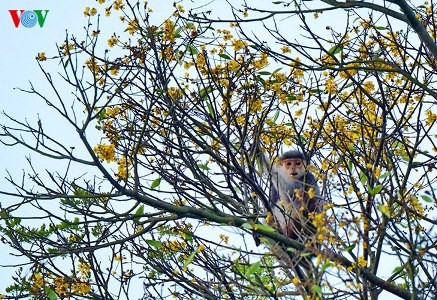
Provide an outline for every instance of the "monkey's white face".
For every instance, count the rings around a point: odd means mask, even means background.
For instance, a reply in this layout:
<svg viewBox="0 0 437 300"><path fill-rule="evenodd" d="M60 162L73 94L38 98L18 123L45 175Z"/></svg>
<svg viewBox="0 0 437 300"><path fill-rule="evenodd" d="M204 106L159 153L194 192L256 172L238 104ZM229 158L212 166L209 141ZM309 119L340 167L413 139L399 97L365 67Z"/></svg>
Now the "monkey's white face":
<svg viewBox="0 0 437 300"><path fill-rule="evenodd" d="M293 159L284 159L279 161L279 168L283 174L289 177L289 178L296 179L301 177L305 175L306 172L305 165L302 159L296 158L297 159L291 158Z"/></svg>

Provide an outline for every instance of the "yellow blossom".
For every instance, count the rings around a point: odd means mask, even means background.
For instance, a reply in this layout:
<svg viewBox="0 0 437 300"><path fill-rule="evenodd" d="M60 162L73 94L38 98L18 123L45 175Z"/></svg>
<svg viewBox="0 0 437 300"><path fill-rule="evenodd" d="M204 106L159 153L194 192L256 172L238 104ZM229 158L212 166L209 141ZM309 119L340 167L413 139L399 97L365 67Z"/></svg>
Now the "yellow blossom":
<svg viewBox="0 0 437 300"><path fill-rule="evenodd" d="M235 60L230 61L227 65L228 65L228 69L232 71L236 71L239 67L239 63Z"/></svg>
<svg viewBox="0 0 437 300"><path fill-rule="evenodd" d="M78 265L78 269L81 274L85 277L89 275L90 273L90 265L86 263L79 263Z"/></svg>
<svg viewBox="0 0 437 300"><path fill-rule="evenodd" d="M47 60L46 55L45 57L45 52L39 52L37 56L37 60L39 61L43 61Z"/></svg>
<svg viewBox="0 0 437 300"><path fill-rule="evenodd" d="M112 47L117 44L118 41L116 37L112 36L112 37L107 40L109 41L107 41L109 46Z"/></svg>
<svg viewBox="0 0 437 300"><path fill-rule="evenodd" d="M69 285L70 285L67 278L63 277L57 277L54 279L55 291L58 295L63 296L67 294L69 289Z"/></svg>
<svg viewBox="0 0 437 300"><path fill-rule="evenodd" d="M93 148L94 151L99 159L104 160L107 162L115 161L115 145L111 144L98 144L97 146Z"/></svg>
<svg viewBox="0 0 437 300"><path fill-rule="evenodd" d="M357 264L362 267L363 267L363 268L367 266L367 261L363 258L365 257L362 256L358 257Z"/></svg>
<svg viewBox="0 0 437 300"><path fill-rule="evenodd" d="M219 237L225 244L228 244L229 240L229 236L222 234L220 234Z"/></svg>
<svg viewBox="0 0 437 300"><path fill-rule="evenodd" d="M437 114L432 112L430 109L427 109L425 112L426 119L425 124L426 126L430 126L435 122L437 121Z"/></svg>
<svg viewBox="0 0 437 300"><path fill-rule="evenodd" d="M286 46L285 46L281 47L282 54L283 53L291 53L291 51L290 47Z"/></svg>
<svg viewBox="0 0 437 300"><path fill-rule="evenodd" d="M91 289L91 286L89 282L86 282L76 281L72 283L71 288L73 293L80 295L82 295L82 296L87 294L90 293Z"/></svg>
<svg viewBox="0 0 437 300"><path fill-rule="evenodd" d="M247 42L245 41L234 39L232 42L232 46L234 47L234 51L236 52L247 46Z"/></svg>
<svg viewBox="0 0 437 300"><path fill-rule="evenodd" d="M38 290L44 286L44 278L43 274L39 273L37 273L32 276L31 280L33 284L32 285L32 290Z"/></svg>
<svg viewBox="0 0 437 300"><path fill-rule="evenodd" d="M337 92L337 84L333 76L329 76L326 81L325 86L325 91L331 94L336 94Z"/></svg>
<svg viewBox="0 0 437 300"><path fill-rule="evenodd" d="M303 113L303 109L298 109L300 110L295 111L294 116L297 117L301 116Z"/></svg>
<svg viewBox="0 0 437 300"><path fill-rule="evenodd" d="M178 12L183 13L185 13L185 11L184 7L180 4L176 5L176 10L177 8Z"/></svg>
<svg viewBox="0 0 437 300"><path fill-rule="evenodd" d="M125 5L123 4L123 0L115 0L113 4L113 8L116 10L120 10L124 9Z"/></svg>
<svg viewBox="0 0 437 300"><path fill-rule="evenodd" d="M311 187L308 191L308 195L310 199L311 197L311 199L315 197L315 192L313 187Z"/></svg>

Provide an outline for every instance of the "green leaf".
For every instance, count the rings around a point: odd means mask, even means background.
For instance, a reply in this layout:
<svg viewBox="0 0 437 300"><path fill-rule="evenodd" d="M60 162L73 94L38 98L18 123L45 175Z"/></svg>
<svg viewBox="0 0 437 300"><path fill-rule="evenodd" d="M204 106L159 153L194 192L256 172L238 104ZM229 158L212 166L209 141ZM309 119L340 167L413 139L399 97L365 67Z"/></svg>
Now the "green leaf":
<svg viewBox="0 0 437 300"><path fill-rule="evenodd" d="M262 224L255 224L254 227L255 230L261 230L267 232L275 232L275 229L270 226Z"/></svg>
<svg viewBox="0 0 437 300"><path fill-rule="evenodd" d="M205 171L209 171L211 169L206 165L208 164L198 164L198 166L197 164L198 168Z"/></svg>
<svg viewBox="0 0 437 300"><path fill-rule="evenodd" d="M212 103L207 102L206 104L208 109L209 114L213 117L215 116L215 113L213 108L211 104Z"/></svg>
<svg viewBox="0 0 437 300"><path fill-rule="evenodd" d="M275 124L278 118L280 113L279 110L277 110L273 118L273 121Z"/></svg>
<svg viewBox="0 0 437 300"><path fill-rule="evenodd" d="M163 245L160 241L152 240L146 240L146 243L155 248L159 249L163 247Z"/></svg>
<svg viewBox="0 0 437 300"><path fill-rule="evenodd" d="M267 238L263 237L260 237L260 242L268 247L270 247L271 243L270 242Z"/></svg>
<svg viewBox="0 0 437 300"><path fill-rule="evenodd" d="M347 246L342 250L346 251L350 251L353 250L356 246L356 244L352 244L352 245Z"/></svg>
<svg viewBox="0 0 437 300"><path fill-rule="evenodd" d="M222 53L218 54L219 57L229 60L231 60L231 57L226 54Z"/></svg>
<svg viewBox="0 0 437 300"><path fill-rule="evenodd" d="M199 52L197 48L195 46L191 45L187 45L186 48L186 49L190 54L195 55L199 54Z"/></svg>
<svg viewBox="0 0 437 300"><path fill-rule="evenodd" d="M335 55L341 52L343 48L344 47L340 45L336 45L332 47L327 51L331 54L334 55Z"/></svg>
<svg viewBox="0 0 437 300"><path fill-rule="evenodd" d="M434 201L431 197L424 195L419 196L423 199L421 200L423 200L430 203L434 202Z"/></svg>
<svg viewBox="0 0 437 300"><path fill-rule="evenodd" d="M403 271L404 267L403 267L397 266L399 267L395 267L392 272L392 274L397 274Z"/></svg>
<svg viewBox="0 0 437 300"><path fill-rule="evenodd" d="M57 300L58 298L55 292L55 291L50 288L46 286L44 288L44 292L46 296L47 296L49 300Z"/></svg>
<svg viewBox="0 0 437 300"><path fill-rule="evenodd" d="M294 95L287 95L287 100L289 101L293 101L297 99L298 98Z"/></svg>
<svg viewBox="0 0 437 300"><path fill-rule="evenodd" d="M377 207L378 210L385 215L390 218L391 214L390 216L390 207L387 205L383 204L379 204Z"/></svg>
<svg viewBox="0 0 437 300"><path fill-rule="evenodd" d="M313 285L311 288L311 289L313 293L317 293L321 299L323 295L321 287L318 285Z"/></svg>
<svg viewBox="0 0 437 300"><path fill-rule="evenodd" d="M384 179L390 176L390 172L387 172L383 174L378 177L378 179Z"/></svg>
<svg viewBox="0 0 437 300"><path fill-rule="evenodd" d="M178 38L180 38L181 37L180 32L182 31L182 27L177 27L173 33L173 37Z"/></svg>
<svg viewBox="0 0 437 300"><path fill-rule="evenodd" d="M261 71L257 73L260 75L271 75L271 73L267 71Z"/></svg>
<svg viewBox="0 0 437 300"><path fill-rule="evenodd" d="M322 273L324 271L333 265L332 262L328 262L324 264L321 269Z"/></svg>
<svg viewBox="0 0 437 300"><path fill-rule="evenodd" d="M183 268L185 269L192 261L197 253L197 249L195 250L194 250L186 260L184 263Z"/></svg>
<svg viewBox="0 0 437 300"><path fill-rule="evenodd" d="M271 3L276 4L281 4L285 2L283 1L274 1Z"/></svg>
<svg viewBox="0 0 437 300"><path fill-rule="evenodd" d="M421 162L413 161L411 165L413 167L417 167L421 165L422 163Z"/></svg>
<svg viewBox="0 0 437 300"><path fill-rule="evenodd" d="M140 205L136 211L135 213L135 217L133 219L134 222L137 223L139 222L140 217L144 215L144 205Z"/></svg>
<svg viewBox="0 0 437 300"><path fill-rule="evenodd" d="M249 268L246 269L245 276L248 278L253 274L259 271L260 267L260 262L258 262L260 261L256 262L250 265Z"/></svg>
<svg viewBox="0 0 437 300"><path fill-rule="evenodd" d="M253 228L253 226L249 223L245 223L241 225L242 228L252 230Z"/></svg>
<svg viewBox="0 0 437 300"><path fill-rule="evenodd" d="M374 190L375 194L376 194L380 193L383 188L383 185L376 185L373 190Z"/></svg>
<svg viewBox="0 0 437 300"><path fill-rule="evenodd" d="M367 188L369 189L369 193L372 195L376 195L380 193L383 187L382 185L377 185L373 188L369 188L371 187Z"/></svg>
<svg viewBox="0 0 437 300"><path fill-rule="evenodd" d="M365 185L366 187L368 180L368 178L366 174L362 171L360 171L359 177L360 181L364 187Z"/></svg>
<svg viewBox="0 0 437 300"><path fill-rule="evenodd" d="M272 74L275 74L281 70L283 68L278 68L274 70Z"/></svg>
<svg viewBox="0 0 437 300"><path fill-rule="evenodd" d="M65 69L68 65L70 61L70 57L68 57L66 61L64 63L64 67Z"/></svg>
<svg viewBox="0 0 437 300"><path fill-rule="evenodd" d="M200 100L202 100L202 101L207 99L208 98L207 96L211 91L212 93L212 89L211 86L208 86L204 88L199 91Z"/></svg>
<svg viewBox="0 0 437 300"><path fill-rule="evenodd" d="M161 181L161 178L156 178L158 179L155 179L152 183L150 187L152 188L150 189L154 189L156 188L160 185Z"/></svg>
<svg viewBox="0 0 437 300"><path fill-rule="evenodd" d="M375 29L380 30L387 30L387 28L383 26L376 26Z"/></svg>

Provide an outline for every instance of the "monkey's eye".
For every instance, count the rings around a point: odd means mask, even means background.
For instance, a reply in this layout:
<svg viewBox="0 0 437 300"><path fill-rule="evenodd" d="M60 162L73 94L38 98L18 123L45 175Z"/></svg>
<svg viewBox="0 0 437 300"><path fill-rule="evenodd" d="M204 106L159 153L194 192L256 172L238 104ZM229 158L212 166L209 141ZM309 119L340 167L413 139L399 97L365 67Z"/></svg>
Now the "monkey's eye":
<svg viewBox="0 0 437 300"><path fill-rule="evenodd" d="M286 163L287 166L291 166L292 164L292 162L288 161Z"/></svg>
<svg viewBox="0 0 437 300"><path fill-rule="evenodd" d="M301 161L297 161L294 163L298 166L299 166L303 163Z"/></svg>

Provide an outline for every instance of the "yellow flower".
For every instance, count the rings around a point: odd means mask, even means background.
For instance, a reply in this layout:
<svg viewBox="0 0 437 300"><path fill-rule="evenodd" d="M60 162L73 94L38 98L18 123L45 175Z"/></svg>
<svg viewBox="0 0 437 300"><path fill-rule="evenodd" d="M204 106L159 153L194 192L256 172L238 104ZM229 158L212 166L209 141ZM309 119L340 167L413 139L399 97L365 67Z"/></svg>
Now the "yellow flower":
<svg viewBox="0 0 437 300"><path fill-rule="evenodd" d="M90 265L85 263L79 263L78 265L78 269L81 274L85 277L89 275L90 271Z"/></svg>
<svg viewBox="0 0 437 300"><path fill-rule="evenodd" d="M55 291L55 292L61 296L63 296L67 294L68 293L69 285L68 279L64 277L57 277L54 279Z"/></svg>
<svg viewBox="0 0 437 300"><path fill-rule="evenodd" d="M83 11L84 16L89 16L90 14L90 8L89 7L85 7L84 12Z"/></svg>
<svg viewBox="0 0 437 300"><path fill-rule="evenodd" d="M126 29L129 33L131 35L133 35L139 28L138 21L137 19L133 19L128 22L128 25Z"/></svg>
<svg viewBox="0 0 437 300"><path fill-rule="evenodd" d="M426 119L425 124L426 126L430 126L431 125L435 122L437 121L437 114L433 113L430 109L427 109L425 112Z"/></svg>
<svg viewBox="0 0 437 300"><path fill-rule="evenodd" d="M176 10L177 8L178 12L183 13L185 13L185 11L184 7L180 4L179 3L176 7Z"/></svg>
<svg viewBox="0 0 437 300"><path fill-rule="evenodd" d="M99 159L104 160L107 162L115 161L115 145L111 144L98 144L97 146L93 148L94 151Z"/></svg>
<svg viewBox="0 0 437 300"><path fill-rule="evenodd" d="M222 234L220 234L219 237L225 244L228 244L229 240L229 236Z"/></svg>
<svg viewBox="0 0 437 300"><path fill-rule="evenodd" d="M314 189L312 186L308 191L308 195L310 199L311 197L311 199L315 197L315 194Z"/></svg>
<svg viewBox="0 0 437 300"><path fill-rule="evenodd" d="M337 83L335 81L333 76L329 76L327 80L326 79L325 87L325 91L331 94L336 94L337 92Z"/></svg>
<svg viewBox="0 0 437 300"><path fill-rule="evenodd" d="M168 90L168 96L173 100L178 100L182 98L183 96L183 90L179 89L181 88L174 87L170 87Z"/></svg>
<svg viewBox="0 0 437 300"><path fill-rule="evenodd" d="M239 67L239 63L235 60L233 60L227 64L229 69L229 70L234 71L236 71Z"/></svg>
<svg viewBox="0 0 437 300"><path fill-rule="evenodd" d="M362 256L358 257L357 264L362 267L363 267L363 268L367 266L367 261L363 258L365 257Z"/></svg>
<svg viewBox="0 0 437 300"><path fill-rule="evenodd" d="M91 290L91 286L89 282L84 282L78 281L72 283L72 289L73 293L80 295L84 295L88 294Z"/></svg>
<svg viewBox="0 0 437 300"><path fill-rule="evenodd" d="M123 260L125 257L119 254L120 255L116 255L114 258L114 260L119 262Z"/></svg>
<svg viewBox="0 0 437 300"><path fill-rule="evenodd" d="M128 169L128 165L126 156L124 156L117 162L118 164L118 169L116 175L118 179L126 180L128 178L129 174Z"/></svg>
<svg viewBox="0 0 437 300"><path fill-rule="evenodd" d="M232 42L232 46L234 47L234 51L236 52L243 48L247 46L247 42L240 40L234 39Z"/></svg>
<svg viewBox="0 0 437 300"><path fill-rule="evenodd" d="M47 60L46 55L45 57L45 52L39 52L37 58L38 61L43 61Z"/></svg>
<svg viewBox="0 0 437 300"><path fill-rule="evenodd" d="M123 4L123 0L115 0L115 2L113 4L113 8L116 10L121 10L126 6Z"/></svg>
<svg viewBox="0 0 437 300"><path fill-rule="evenodd" d="M31 281L33 282L32 289L38 290L42 287L44 286L44 278L42 274L41 273L37 273L32 276Z"/></svg>
<svg viewBox="0 0 437 300"><path fill-rule="evenodd" d="M281 47L282 54L283 53L291 53L291 51L290 47L286 46L285 46Z"/></svg>
<svg viewBox="0 0 437 300"><path fill-rule="evenodd" d="M115 45L116 45L118 41L116 37L112 36L113 37L109 38L107 42L108 42L108 44L111 48Z"/></svg>

